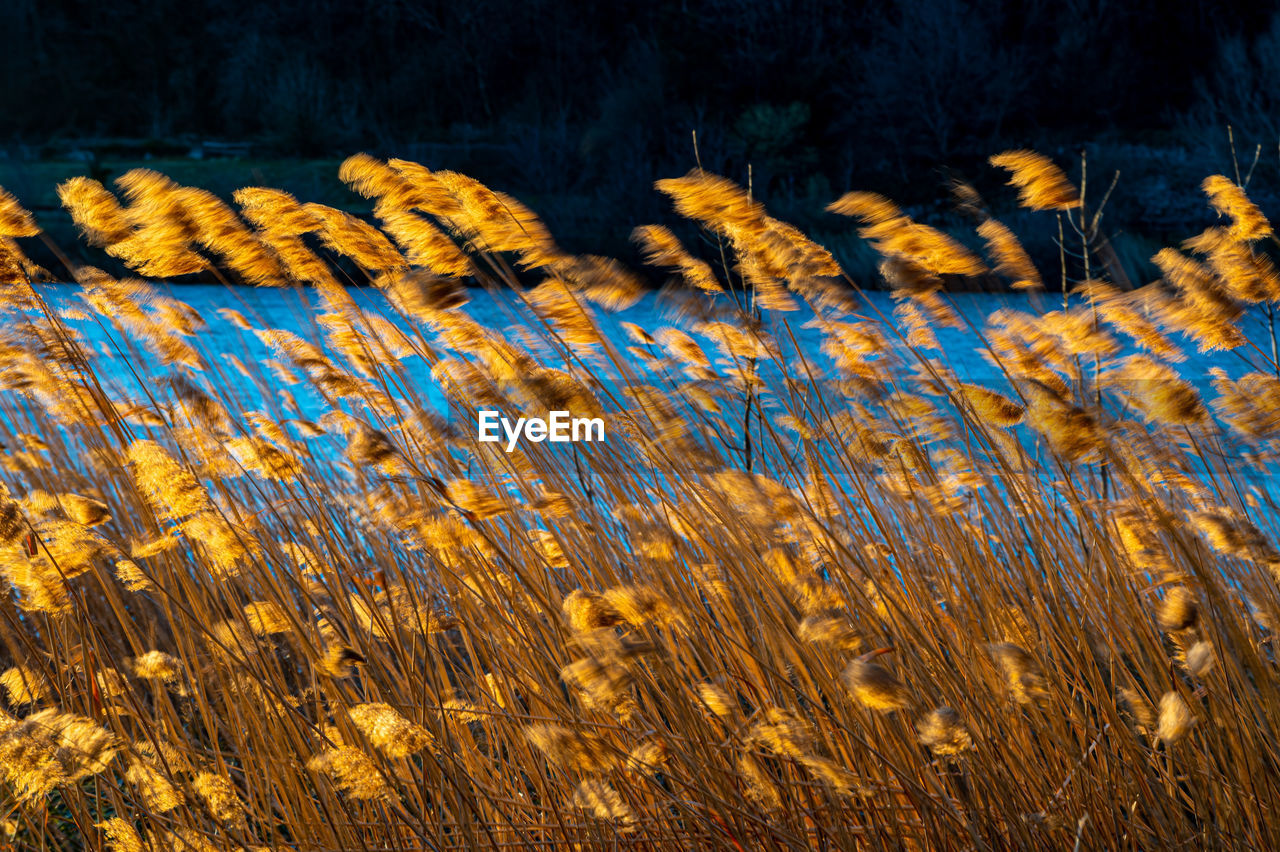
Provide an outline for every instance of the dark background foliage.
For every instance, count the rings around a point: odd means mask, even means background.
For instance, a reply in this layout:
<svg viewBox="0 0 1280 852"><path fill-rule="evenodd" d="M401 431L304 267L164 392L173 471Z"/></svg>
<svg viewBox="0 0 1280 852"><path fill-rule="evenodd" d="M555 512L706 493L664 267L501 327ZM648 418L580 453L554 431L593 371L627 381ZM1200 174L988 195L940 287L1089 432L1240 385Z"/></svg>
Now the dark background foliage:
<svg viewBox="0 0 1280 852"><path fill-rule="evenodd" d="M0 145L25 157L108 157L120 146L158 156L183 155L206 140L248 142L255 157L327 157L365 150L458 169L543 203L572 232L591 233L616 220L634 224L662 204L643 190L654 178L682 173L694 164L691 132L697 130L702 164L746 183L772 204L828 201L849 188L880 189L907 203L928 203L949 174L982 175L984 158L1003 147L1038 147L1069 166L1086 144L1111 144L1102 164L1157 176L1212 147L1200 175L1223 168L1224 127L1230 123L1246 160L1260 143L1271 171L1280 171L1280 19L1254 2L1185 0L938 0L837 3L817 0L613 0L590 7L555 0L431 2L398 0L6 0L0 12Z"/></svg>

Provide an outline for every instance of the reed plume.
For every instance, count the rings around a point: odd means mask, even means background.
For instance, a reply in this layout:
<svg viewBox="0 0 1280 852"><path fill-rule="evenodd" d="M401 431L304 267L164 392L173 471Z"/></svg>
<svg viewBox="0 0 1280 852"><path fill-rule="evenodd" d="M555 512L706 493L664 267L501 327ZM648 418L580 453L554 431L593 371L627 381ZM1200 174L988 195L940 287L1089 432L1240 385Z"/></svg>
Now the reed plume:
<svg viewBox="0 0 1280 852"><path fill-rule="evenodd" d="M67 288L44 287L18 242L43 234L11 195L0 195L0 568L7 609L0 621L0 822L15 848L207 849L542 848L1271 848L1280 828L1271 806L1280 705L1273 636L1280 623L1275 472L1280 443L1280 382L1264 323L1278 291L1267 218L1238 186L1218 175L1203 185L1222 222L1153 256L1161 279L1132 290L1111 264L1065 260L1064 306L1032 293L994 311L948 290L997 276L1020 290L1040 290L1048 271L970 187L956 189L974 228L935 221L871 192L847 192L830 206L873 251L888 298L848 287L836 253L770 213L755 191L700 169L657 184L674 218L632 232L645 262L673 279L658 297L622 259L566 252L530 208L464 174L357 154L338 171L369 209L324 207L263 186L234 193L235 206L149 170L123 174L114 191L84 177L62 183L58 194L89 246L132 270L125 278L83 264ZM1030 209L1055 211L1087 235L1080 193L1047 157L1017 150L994 157ZM567 411L605 424L606 441L477 440L481 409L515 421ZM167 279L195 271L280 290L300 319L286 328L252 298L207 310Z"/></svg>

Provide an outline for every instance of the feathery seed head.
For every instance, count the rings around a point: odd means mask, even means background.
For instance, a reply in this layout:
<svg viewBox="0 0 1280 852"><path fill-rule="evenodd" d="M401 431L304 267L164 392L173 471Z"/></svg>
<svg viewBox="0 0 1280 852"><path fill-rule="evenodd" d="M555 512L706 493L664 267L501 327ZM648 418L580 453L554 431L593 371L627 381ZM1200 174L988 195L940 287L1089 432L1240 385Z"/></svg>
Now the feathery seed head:
<svg viewBox="0 0 1280 852"><path fill-rule="evenodd" d="M210 506L208 494L189 472L184 468L161 445L149 440L136 440L128 446L127 453L135 481L158 518L178 519L208 510Z"/></svg>
<svg viewBox="0 0 1280 852"><path fill-rule="evenodd" d="M1033 210L1069 210L1081 205L1079 193L1062 172L1049 158L1029 150L1011 150L992 157L988 162L1011 173L1009 184L1020 188L1020 204Z"/></svg>
<svg viewBox="0 0 1280 852"><path fill-rule="evenodd" d="M841 678L854 697L866 707L881 712L890 712L903 709L910 705L910 694L901 681L884 667L873 661L875 656L888 652L893 649L877 649L852 660L844 670Z"/></svg>
<svg viewBox="0 0 1280 852"><path fill-rule="evenodd" d="M124 209L115 196L98 181L83 177L73 177L58 186L57 190L61 203L68 211L91 245L110 246L127 239L132 234L132 225Z"/></svg>
<svg viewBox="0 0 1280 852"><path fill-rule="evenodd" d="M133 670L136 676L144 679L165 680L172 680L177 678L181 670L181 663L177 658L158 650L151 650L133 660Z"/></svg>
<svg viewBox="0 0 1280 852"><path fill-rule="evenodd" d="M234 785L230 779L224 776L210 772L201 772L192 779L192 787L205 803L214 818L230 826L243 829L246 825L244 807L237 794Z"/></svg>
<svg viewBox="0 0 1280 852"><path fill-rule="evenodd" d="M1185 653L1185 663L1187 671L1194 676L1200 678L1206 677L1212 669L1216 661L1213 643L1205 640L1195 642Z"/></svg>
<svg viewBox="0 0 1280 852"><path fill-rule="evenodd" d="M1020 704L1031 704L1049 696L1046 680L1033 656L1023 648L1013 643L1006 642L990 645L990 652L1000 667L1005 677L1007 685L1014 699Z"/></svg>
<svg viewBox="0 0 1280 852"><path fill-rule="evenodd" d="M537 724L526 727L524 732L527 739L552 762L568 770L579 773L589 773L608 770L617 764L618 758L603 740L592 734L574 731L566 727L553 724Z"/></svg>
<svg viewBox="0 0 1280 852"><path fill-rule="evenodd" d="M1157 620L1162 628L1170 632L1185 630L1196 625L1198 618L1198 608L1194 594L1186 586L1177 586L1169 590L1157 608Z"/></svg>
<svg viewBox="0 0 1280 852"><path fill-rule="evenodd" d="M736 704L722 688L714 684L705 682L697 685L697 691L699 700L704 707L714 715L720 718L726 718L733 714Z"/></svg>
<svg viewBox="0 0 1280 852"><path fill-rule="evenodd" d="M613 786L603 780L595 779L586 779L579 784L574 793L572 801L574 806L589 813L596 818L617 823L622 831L634 830L637 818L633 809L623 801L621 796Z"/></svg>
<svg viewBox="0 0 1280 852"><path fill-rule="evenodd" d="M407 719L387 703L368 703L355 706L348 712L352 722L369 740L376 748L393 758L406 757L429 747L434 747L435 738L429 731Z"/></svg>
<svg viewBox="0 0 1280 852"><path fill-rule="evenodd" d="M972 736L961 722L958 713L952 708L943 706L934 709L918 722L917 729L920 742L932 750L934 754L941 756L952 756L960 754L972 748L973 744Z"/></svg>
<svg viewBox="0 0 1280 852"><path fill-rule="evenodd" d="M978 226L977 231L986 241L989 254L996 262L996 271L1012 280L1011 286L1017 290L1042 289L1043 283L1040 274L1013 232L997 220L989 219Z"/></svg>
<svg viewBox="0 0 1280 852"><path fill-rule="evenodd" d="M113 852L151 852L154 848L151 843L144 840L142 836L130 822L118 817L114 817L94 825L101 829L109 849Z"/></svg>
<svg viewBox="0 0 1280 852"><path fill-rule="evenodd" d="M0 187L0 237L7 238L38 236L40 230L29 212L22 208L14 196Z"/></svg>
<svg viewBox="0 0 1280 852"><path fill-rule="evenodd" d="M1196 722L1196 718L1184 698L1177 692L1171 691L1164 694L1160 700L1156 730L1157 738L1168 744L1174 744L1185 738Z"/></svg>
<svg viewBox="0 0 1280 852"><path fill-rule="evenodd" d="M164 813L183 806L186 802L186 798L182 791L167 777L158 765L145 758L135 758L130 764L126 773L126 778L134 787L143 807L155 813Z"/></svg>
<svg viewBox="0 0 1280 852"><path fill-rule="evenodd" d="M273 601L262 601L249 603L242 609L250 630L257 635L262 636L289 632L292 628L292 624L287 614L281 605Z"/></svg>
<svg viewBox="0 0 1280 852"><path fill-rule="evenodd" d="M379 768L370 757L358 749L350 746L340 746L325 750L309 759L306 766L312 772L328 775L337 787L356 800L386 800L392 793L391 789Z"/></svg>
<svg viewBox="0 0 1280 852"><path fill-rule="evenodd" d="M50 686L48 680L43 674L25 666L18 666L7 669L0 676L0 686L4 691L11 706L38 702L48 693Z"/></svg>
<svg viewBox="0 0 1280 852"><path fill-rule="evenodd" d="M1265 217L1247 196L1242 188L1223 175L1212 175L1204 180L1202 187L1215 210L1220 214L1229 217L1232 221L1229 231L1229 236L1237 241L1250 242L1265 238L1273 233L1271 226Z"/></svg>

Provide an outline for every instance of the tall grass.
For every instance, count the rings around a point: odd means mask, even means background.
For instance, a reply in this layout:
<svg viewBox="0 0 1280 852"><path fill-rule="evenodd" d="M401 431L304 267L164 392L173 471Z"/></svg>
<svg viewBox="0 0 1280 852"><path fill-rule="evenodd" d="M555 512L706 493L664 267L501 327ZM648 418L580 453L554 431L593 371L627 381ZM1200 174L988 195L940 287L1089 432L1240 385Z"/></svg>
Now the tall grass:
<svg viewBox="0 0 1280 852"><path fill-rule="evenodd" d="M1271 848L1280 843L1280 721L1274 491L1280 398L1274 351L1240 331L1247 318L1280 298L1269 224L1236 184L1216 176L1204 186L1223 223L1155 258L1163 280L1129 291L1116 282L1094 204L1048 160L1025 151L994 157L1047 228L1063 233L1063 269L1040 271L971 189L958 192L989 250L985 258L873 194L848 193L831 210L857 218L897 299L893 316L877 315L826 252L729 181L698 171L657 185L708 237L696 252L659 225L636 230L648 261L680 280L670 325L606 333L601 317L642 297L640 279L609 258L567 255L525 206L462 175L357 155L341 177L372 202L380 226L261 187L236 193L237 208L148 171L123 175L119 195L86 178L64 183L59 194L89 242L137 270L135 279L77 266L78 304L52 305L19 244L41 230L10 195L0 196L5 316L0 351L3 462L0 757L7 834L21 848L161 849L752 848ZM309 336L264 327L228 297L224 317L272 347L274 361L212 350L197 312L145 282L204 270L253 285L303 287L316 305ZM477 408L533 416L557 409L606 420L607 442L575 445L523 442L513 452L475 439ZM994 274L1031 293L1024 309L968 318L945 295L948 280ZM961 380L935 333L958 326L1000 379L987 387ZM510 291L510 326L485 328L467 315L468 284ZM360 308L339 280L338 257L386 294L383 314ZM140 380L126 396L79 330L87 322ZM1210 401L1177 365L1194 348L1220 358ZM249 381L267 392L262 409L245 411L237 388ZM427 403L428 383L445 389L444 411ZM319 415L295 399L304 392L322 400Z"/></svg>

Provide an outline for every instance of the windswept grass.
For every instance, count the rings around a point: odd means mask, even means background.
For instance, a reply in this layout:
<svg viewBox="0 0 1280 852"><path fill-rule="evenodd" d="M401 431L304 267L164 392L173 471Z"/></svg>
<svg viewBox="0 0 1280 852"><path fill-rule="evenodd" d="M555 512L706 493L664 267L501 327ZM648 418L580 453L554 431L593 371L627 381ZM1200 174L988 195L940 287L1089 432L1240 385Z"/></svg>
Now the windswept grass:
<svg viewBox="0 0 1280 852"><path fill-rule="evenodd" d="M241 189L233 207L151 171L122 175L118 194L80 177L58 188L87 241L137 270L138 280L77 266L79 305L51 307L18 243L42 232L12 196L0 195L4 322L0 351L4 438L0 568L9 589L0 611L0 770L9 834L21 847L139 849L709 848L1262 849L1280 846L1280 688L1275 491L1280 392L1274 348L1241 330L1280 300L1270 224L1232 181L1210 177L1204 187L1223 224L1154 257L1163 280L1127 290L1089 197L1043 156L1000 154L1026 206L1063 235L1063 269L1040 271L971 189L958 188L988 257L871 194L848 193L831 210L857 219L897 297L894 316L876 316L829 254L728 180L698 171L656 185L708 238L696 252L659 225L635 231L648 261L681 281L678 315L662 329L626 325L627 341L602 332L598 313L624 309L642 296L641 279L610 258L566 254L527 207L462 175L356 155L340 176L370 201L380 225L267 188ZM254 285L304 287L317 305L310 339L240 314L229 289L225 317L272 347L273 361L210 350L197 312L144 282L202 270ZM476 409L604 417L608 441L592 444L521 443L513 453L475 439ZM1026 310L962 317L945 294L949 280L994 274L1029 292ZM129 365L163 364L125 397L76 329L93 322ZM981 386L958 377L934 332L963 327L1000 381ZM467 285L512 289L509 327L484 328L466 315ZM335 273L335 255L359 267L387 298L385 316L357 307ZM1190 350L1215 353L1224 368L1208 378L1178 369ZM272 391L262 410L242 410L234 387L247 380ZM308 417L294 397L304 389L324 400L324 414ZM797 345L796 317L823 336L819 349ZM428 381L445 389L447 411L426 403Z"/></svg>

